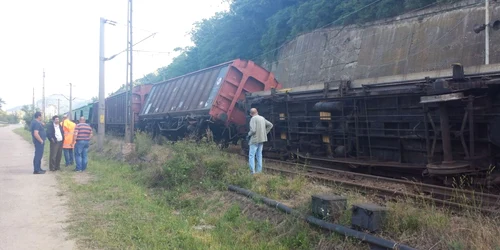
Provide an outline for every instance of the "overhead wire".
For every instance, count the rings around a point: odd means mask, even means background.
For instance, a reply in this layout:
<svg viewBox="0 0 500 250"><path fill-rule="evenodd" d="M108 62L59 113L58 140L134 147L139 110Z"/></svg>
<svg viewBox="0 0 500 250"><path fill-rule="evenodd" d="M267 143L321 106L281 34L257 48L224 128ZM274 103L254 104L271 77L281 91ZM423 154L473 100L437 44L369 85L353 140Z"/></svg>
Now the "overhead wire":
<svg viewBox="0 0 500 250"><path fill-rule="evenodd" d="M329 23L325 25L320 27L319 29L321 29L327 26L329 26L352 15L358 13L358 12L367 8L373 5L382 1L383 0L376 0L371 3L363 7L345 15L340 17L334 21ZM260 55L253 58L252 60L254 60L268 54L276 51L282 48L286 43L283 43L283 44L276 48L266 52Z"/></svg>
<svg viewBox="0 0 500 250"><path fill-rule="evenodd" d="M457 29L464 21L467 17L467 15L464 15L459 22L447 31L442 35L433 41L425 47L413 53L409 54L403 59L392 61L389 63L373 65L367 65L357 64L357 66L366 67L376 67L376 66L380 67L397 63L403 61L408 60L408 58L419 54L425 51L437 42L441 40L451 32ZM297 54L292 54L286 57L278 59L268 62L268 63L272 64L279 63L290 58L297 57L301 57L301 56L315 52L318 52L316 47L312 47L312 48L301 53ZM337 66L351 62L347 60L343 60L339 57L331 53L331 54L327 55L342 61L336 62L334 66ZM408 35L401 39L397 40L397 42L407 40L409 36L413 34L413 32L409 32ZM479 3L468 5L468 7L478 5L482 3ZM374 36L381 32L376 32L367 38ZM445 45L440 47L441 48L448 46L449 45ZM321 69L331 68L329 67L323 67ZM385 53L389 48L382 52ZM392 44L396 44L393 41ZM393 49L396 46L392 46ZM416 10L412 10L411 12ZM366 36L362 38L366 38ZM308 59L303 59L306 60Z"/></svg>
<svg viewBox="0 0 500 250"><path fill-rule="evenodd" d="M310 49L299 54L294 54L284 58L274 60L269 62L270 63L278 62L285 59L310 53L317 49L313 47L313 48ZM404 41L408 39L408 37L413 33L408 33L406 36L390 43L395 44L396 44L402 41ZM380 32L374 32L374 33L368 36L363 37L364 39L376 36L378 34L380 34ZM321 32L326 32L323 30L317 29L310 32L308 33ZM423 7L421 9L437 4L437 2L433 3ZM403 15L412 12L416 11L415 10L411 10L409 11L404 13L400 15ZM343 29L347 26L344 26L340 28L339 33L343 31ZM286 42L280 47L282 47L288 44L290 42ZM336 57L334 58L341 59L332 54L331 55L331 56Z"/></svg>
<svg viewBox="0 0 500 250"><path fill-rule="evenodd" d="M378 66L385 66L394 64L403 61L408 60L408 58L419 54L427 50L428 49L437 42L444 38L445 37L451 32L457 29L465 20L468 17L465 13L464 15L457 24L447 31L442 35L433 41L428 44L428 45L421 49L416 52L406 55L406 58L398 60L395 60L389 63L381 64L376 65ZM358 64L358 66L372 66L370 65L366 65ZM449 45L446 45L439 47L442 48ZM462 38L464 37L459 37Z"/></svg>

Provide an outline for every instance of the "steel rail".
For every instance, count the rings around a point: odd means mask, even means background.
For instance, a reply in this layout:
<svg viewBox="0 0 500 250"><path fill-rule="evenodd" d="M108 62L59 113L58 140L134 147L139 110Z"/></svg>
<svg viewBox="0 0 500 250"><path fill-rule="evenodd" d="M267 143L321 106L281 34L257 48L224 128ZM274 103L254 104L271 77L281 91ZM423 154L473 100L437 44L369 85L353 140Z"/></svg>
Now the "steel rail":
<svg viewBox="0 0 500 250"><path fill-rule="evenodd" d="M486 214L493 215L500 215L500 196L491 194L467 190L457 189L409 181L345 171L314 166L305 165L302 171L296 169L284 168L278 168L265 166L264 170L277 173L289 175L301 175L309 179L316 180L328 185L346 187L390 197L395 197L410 198L416 200L422 200L438 206L447 207L460 210L479 211ZM407 191L402 191L384 188L348 180L345 180L346 177L355 177L375 182L380 182L398 184L403 185ZM297 165L297 164L275 160L266 159L266 161L270 161L288 165Z"/></svg>

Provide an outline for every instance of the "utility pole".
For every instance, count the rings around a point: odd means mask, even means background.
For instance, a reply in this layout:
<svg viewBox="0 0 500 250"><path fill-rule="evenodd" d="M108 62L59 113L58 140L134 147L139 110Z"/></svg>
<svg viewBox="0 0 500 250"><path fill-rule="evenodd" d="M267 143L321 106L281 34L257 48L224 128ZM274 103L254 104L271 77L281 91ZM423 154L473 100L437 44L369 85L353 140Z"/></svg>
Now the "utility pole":
<svg viewBox="0 0 500 250"><path fill-rule="evenodd" d="M486 27L485 32L485 64L488 65L489 63L489 28ZM489 24L490 20L489 15L489 0L485 0L485 24Z"/></svg>
<svg viewBox="0 0 500 250"><path fill-rule="evenodd" d="M32 105L32 109L34 115L35 112L35 89L33 86L33 94Z"/></svg>
<svg viewBox="0 0 500 250"><path fill-rule="evenodd" d="M133 99L132 90L133 92L133 38L133 34L132 17L133 15L132 0L129 0L129 6L130 4L129 11L130 19L129 23L130 27L130 36L129 47L130 59L130 63L129 68L130 66L129 74L130 88L129 99L130 129L131 132L130 143L133 143L135 132L134 134L135 128L134 129L135 123L135 118L132 107Z"/></svg>
<svg viewBox="0 0 500 250"><path fill-rule="evenodd" d="M68 115L71 121L72 105L72 99L73 101L72 94L72 83L69 83L70 88L69 107Z"/></svg>
<svg viewBox="0 0 500 250"><path fill-rule="evenodd" d="M129 119L130 114L129 107L129 76L130 54L130 4L130 0L127 1L128 4L127 19L127 36L126 57L127 55L126 69L125 96L125 100L126 105L125 112L125 142L130 144L131 140L131 133L129 123Z"/></svg>
<svg viewBox="0 0 500 250"><path fill-rule="evenodd" d="M102 151L103 147L104 138L105 130L105 123L104 119L105 111L105 95L104 90L105 92L104 79L104 64L105 60L104 55L104 26L107 20L101 17L100 20L100 30L99 65L99 92L98 115L99 119L98 128L98 151Z"/></svg>
<svg viewBox="0 0 500 250"><path fill-rule="evenodd" d="M479 24L475 25L473 30L477 34L478 34L484 30L485 32L485 48L484 59L485 65L488 65L490 60L490 29L496 31L500 30L500 20L498 19L490 22L490 0L485 0L485 23L483 24ZM497 0L494 1L497 2Z"/></svg>
<svg viewBox="0 0 500 250"><path fill-rule="evenodd" d="M128 13L127 32L128 30L127 37L127 70L126 97L127 107L125 116L126 124L125 133L126 131L126 142L133 143L134 136L134 132L135 118L132 107L133 99L132 90L133 92L133 66L132 68L133 62L133 41L132 36L133 32L132 21L132 15L133 11L132 4L132 0L128 0Z"/></svg>
<svg viewBox="0 0 500 250"><path fill-rule="evenodd" d="M45 72L43 68L43 78L42 95L42 118L45 123L45 104L46 106L45 99Z"/></svg>
<svg viewBox="0 0 500 250"><path fill-rule="evenodd" d="M60 115L60 100L58 97L57 102L58 100L57 111L57 115Z"/></svg>
<svg viewBox="0 0 500 250"><path fill-rule="evenodd" d="M104 24L108 23L115 26L116 22L109 20L105 19L101 17L100 20L100 30L99 53L99 91L98 114L99 118L98 129L98 151L102 151L103 147L105 131L105 94L104 73L104 62L113 58L104 58Z"/></svg>

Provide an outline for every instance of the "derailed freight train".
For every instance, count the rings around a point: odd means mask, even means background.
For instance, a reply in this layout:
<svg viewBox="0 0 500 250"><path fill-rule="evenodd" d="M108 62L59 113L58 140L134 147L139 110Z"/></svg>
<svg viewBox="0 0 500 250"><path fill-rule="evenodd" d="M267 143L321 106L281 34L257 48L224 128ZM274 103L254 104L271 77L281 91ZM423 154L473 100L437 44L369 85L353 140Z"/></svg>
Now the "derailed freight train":
<svg viewBox="0 0 500 250"><path fill-rule="evenodd" d="M275 124L264 147L265 155L283 158L291 157L336 164L358 169L385 171L413 171L443 181L450 181L451 177L467 175L477 184L493 184L499 181L497 168L500 158L500 65L485 65L464 69L460 64L454 64L452 69L396 76L337 82L328 82L323 84L286 89L251 93L246 96L246 109L257 108L260 114Z"/></svg>
<svg viewBox="0 0 500 250"><path fill-rule="evenodd" d="M121 134L125 132L126 117L125 117L128 106L126 92L122 92L109 96L105 101L105 118L106 130L110 130ZM132 87L132 118L137 126L135 127L140 126L139 119L139 114L141 111L142 107L150 92L153 84L143 84Z"/></svg>
<svg viewBox="0 0 500 250"><path fill-rule="evenodd" d="M111 131L116 134L123 134L125 131L125 127L126 119L125 119L127 108L127 92L123 91L122 92L116 93L110 96L105 99L105 112L104 117L105 121L106 131ZM145 101L149 94L153 84L143 84L132 87L132 110L134 122L136 127L140 128L139 114ZM95 102L88 105L90 112L88 122L94 129L98 130L99 120L99 102Z"/></svg>
<svg viewBox="0 0 500 250"><path fill-rule="evenodd" d="M235 145L246 131L246 115L244 105L245 94L255 92L281 88L273 74L251 61L237 59L232 61L204 69L158 83L153 86L148 98L144 104L139 117L146 131L155 135L164 135L170 140L176 140L191 136L198 139L207 136L224 147L228 146L232 141Z"/></svg>

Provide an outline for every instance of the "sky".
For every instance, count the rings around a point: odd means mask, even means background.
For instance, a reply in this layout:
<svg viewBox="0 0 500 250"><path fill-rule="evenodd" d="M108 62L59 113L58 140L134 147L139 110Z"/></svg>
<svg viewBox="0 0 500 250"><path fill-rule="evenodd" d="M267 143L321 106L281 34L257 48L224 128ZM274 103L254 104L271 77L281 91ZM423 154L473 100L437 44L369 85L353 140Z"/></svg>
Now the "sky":
<svg viewBox="0 0 500 250"><path fill-rule="evenodd" d="M109 57L125 49L127 45L127 0L6 0L0 2L0 75L2 80L0 84L0 97L5 101L4 110L18 106L32 103L32 94L34 86L36 100L42 99L43 71L45 71L45 97L54 94L63 94L69 96L69 83L73 84L73 97L88 99L98 95L99 85L99 18L103 17L117 22L115 26L105 25L105 57ZM133 0L133 43L137 42L155 32L157 34L134 47L133 60L133 78L138 79L160 67L168 65L177 54L172 49L192 45L189 34L195 22L211 17L217 12L226 10L230 7L225 0ZM105 88L106 96L117 89L126 82L126 53L122 54L105 63Z"/></svg>

